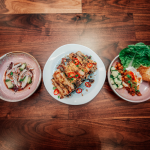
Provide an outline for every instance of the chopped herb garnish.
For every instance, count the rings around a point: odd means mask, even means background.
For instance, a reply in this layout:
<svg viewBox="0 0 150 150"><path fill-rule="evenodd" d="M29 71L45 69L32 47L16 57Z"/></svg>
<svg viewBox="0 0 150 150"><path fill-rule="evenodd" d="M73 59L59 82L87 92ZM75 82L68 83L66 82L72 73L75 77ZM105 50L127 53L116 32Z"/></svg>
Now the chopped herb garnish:
<svg viewBox="0 0 150 150"><path fill-rule="evenodd" d="M79 65L75 65L78 67L79 67Z"/></svg>
<svg viewBox="0 0 150 150"><path fill-rule="evenodd" d="M60 96L57 97L60 98Z"/></svg>
<svg viewBox="0 0 150 150"><path fill-rule="evenodd" d="M123 68L123 71L127 70L125 69L127 68Z"/></svg>
<svg viewBox="0 0 150 150"><path fill-rule="evenodd" d="M80 75L75 75L75 77L78 77Z"/></svg>
<svg viewBox="0 0 150 150"><path fill-rule="evenodd" d="M128 81L129 85L131 82L132 81Z"/></svg>
<svg viewBox="0 0 150 150"><path fill-rule="evenodd" d="M72 82L74 79L75 78L71 78Z"/></svg>
<svg viewBox="0 0 150 150"><path fill-rule="evenodd" d="M55 87L53 87L53 90L58 89Z"/></svg>
<svg viewBox="0 0 150 150"><path fill-rule="evenodd" d="M68 67L69 67L69 66L68 65Z"/></svg>
<svg viewBox="0 0 150 150"><path fill-rule="evenodd" d="M13 76L13 72L11 72L10 75Z"/></svg>
<svg viewBox="0 0 150 150"><path fill-rule="evenodd" d="M131 77L128 73L127 76L127 77L131 79Z"/></svg>
<svg viewBox="0 0 150 150"><path fill-rule="evenodd" d="M83 68L82 71L84 72Z"/></svg>
<svg viewBox="0 0 150 150"><path fill-rule="evenodd" d="M5 82L11 81L10 80L10 79L6 79Z"/></svg>
<svg viewBox="0 0 150 150"><path fill-rule="evenodd" d="M25 76L24 78L19 80L20 82L25 81L23 80L27 77Z"/></svg>
<svg viewBox="0 0 150 150"><path fill-rule="evenodd" d="M85 59L87 58L85 57L84 57Z"/></svg>

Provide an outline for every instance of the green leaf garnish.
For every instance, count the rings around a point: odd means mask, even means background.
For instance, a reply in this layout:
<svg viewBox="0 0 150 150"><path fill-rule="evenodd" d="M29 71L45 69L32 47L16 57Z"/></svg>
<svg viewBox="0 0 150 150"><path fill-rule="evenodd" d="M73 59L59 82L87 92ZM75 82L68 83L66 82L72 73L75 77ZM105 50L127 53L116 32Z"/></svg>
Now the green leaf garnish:
<svg viewBox="0 0 150 150"><path fill-rule="evenodd" d="M58 89L55 87L53 87L53 90Z"/></svg>
<svg viewBox="0 0 150 150"><path fill-rule="evenodd" d="M78 67L79 67L79 65L75 65Z"/></svg>
<svg viewBox="0 0 150 150"><path fill-rule="evenodd" d="M72 82L74 79L75 78L71 78Z"/></svg>
<svg viewBox="0 0 150 150"><path fill-rule="evenodd" d="M131 77L128 73L127 76L127 77L131 79Z"/></svg>
<svg viewBox="0 0 150 150"><path fill-rule="evenodd" d="M131 82L132 81L128 81L129 85Z"/></svg>
<svg viewBox="0 0 150 150"><path fill-rule="evenodd" d="M123 68L123 71L127 70L125 69L127 68Z"/></svg>
<svg viewBox="0 0 150 150"><path fill-rule="evenodd" d="M60 96L57 97L60 98Z"/></svg>
<svg viewBox="0 0 150 150"><path fill-rule="evenodd" d="M84 72L83 68L82 71Z"/></svg>
<svg viewBox="0 0 150 150"><path fill-rule="evenodd" d="M13 72L11 72L10 75L13 76Z"/></svg>
<svg viewBox="0 0 150 150"><path fill-rule="evenodd" d="M78 77L80 75L75 75L75 77Z"/></svg>

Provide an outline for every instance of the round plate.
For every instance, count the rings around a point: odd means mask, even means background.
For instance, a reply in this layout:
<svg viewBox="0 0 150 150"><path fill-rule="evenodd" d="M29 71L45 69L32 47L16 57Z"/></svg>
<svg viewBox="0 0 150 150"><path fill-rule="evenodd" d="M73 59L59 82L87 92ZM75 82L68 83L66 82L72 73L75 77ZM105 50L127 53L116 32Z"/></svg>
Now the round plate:
<svg viewBox="0 0 150 150"><path fill-rule="evenodd" d="M119 57L119 55L115 57L111 63L108 69L108 75L107 73L108 79L108 81L110 86L115 93L121 98L127 101L137 103L143 102L149 99L150 99L150 93L149 95L150 87L150 83L148 82L142 81L141 86L140 84L140 89L139 89L142 95L143 96L136 96L138 95L133 96L128 93L126 89L122 88L124 89L116 89L116 90L113 88L111 83L110 82L110 70L111 66L114 66L115 68L116 62L120 62Z"/></svg>
<svg viewBox="0 0 150 150"><path fill-rule="evenodd" d="M0 98L3 100L11 102L17 102L25 99L32 95L35 92L39 85L41 80L41 69L38 63L34 57L27 53L23 52L11 52L6 54L1 57L0 58ZM7 88L4 82L4 75L6 71L7 68L11 62L16 63L20 62L23 63L25 62L34 68L33 73L33 79L32 83L23 90L21 91L14 92L13 90L7 89Z"/></svg>
<svg viewBox="0 0 150 150"><path fill-rule="evenodd" d="M43 75L44 84L48 92L52 97L61 102L66 104L73 105L79 105L84 104L90 101L98 94L104 83L106 75L106 72L105 67L102 61L96 53L90 49L84 46L76 44L66 44L68 45L64 45L55 50L51 56L49 58L46 63L44 68ZM51 81L53 74L56 70L56 66L61 63L61 59L73 52L78 52L76 51L80 51L85 54L92 56L92 59L97 62L97 71L91 76L93 76L95 81L90 88L87 88L83 89L82 94L78 94L74 92L70 97L62 98L64 99L59 99L58 96L54 95L53 92L53 86ZM82 87L84 84L84 83L80 86ZM87 91L88 89L88 93ZM83 93L83 97L82 95Z"/></svg>

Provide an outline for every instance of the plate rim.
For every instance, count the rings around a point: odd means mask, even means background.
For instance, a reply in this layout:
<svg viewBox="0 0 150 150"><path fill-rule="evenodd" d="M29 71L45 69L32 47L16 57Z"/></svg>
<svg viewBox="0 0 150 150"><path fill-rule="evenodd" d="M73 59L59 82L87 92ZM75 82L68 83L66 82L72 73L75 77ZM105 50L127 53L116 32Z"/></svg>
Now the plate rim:
<svg viewBox="0 0 150 150"><path fill-rule="evenodd" d="M119 58L119 55L117 55L111 62L108 68L107 77L109 84L114 93L124 100L129 101L127 102L137 103L141 103L146 101L150 99L148 98L142 101L138 100L139 101L134 101L123 97L119 94L117 93L119 92L115 92L117 91L113 88L111 83L110 82L110 69L112 65L117 58Z"/></svg>
<svg viewBox="0 0 150 150"><path fill-rule="evenodd" d="M40 74L39 81L36 87L33 92L24 98L19 100L8 100L0 96L0 100L1 99L8 102L19 102L24 100L30 97L31 95L35 93L35 92L38 88L41 82L42 77L42 73L41 68L38 62L35 58L35 57L28 53L23 51L11 51L13 52L9 52L5 54L0 57L0 60L4 58L4 57L8 57L6 56L14 53L23 53L30 56L37 64L40 71Z"/></svg>
<svg viewBox="0 0 150 150"><path fill-rule="evenodd" d="M100 57L91 49L90 48L80 44L76 44L72 43L70 44L65 44L55 49L51 55L49 57L46 62L44 66L43 73L43 79L44 85L46 89L50 96L59 102L64 104L71 105L82 105L87 103L93 100L98 94L102 88L105 82L106 78L106 69L104 64ZM44 76L45 72L45 69L47 65L49 60L50 60L51 56L52 58L53 56L57 50L65 46L69 46L72 45L70 46L74 45L81 46L91 50L92 52L96 54L102 63L104 69L103 73L104 71L104 77L102 85L97 94L91 99L90 100L83 103L77 104L79 103L75 104L77 103L69 103L62 101L59 100L52 96L48 90L45 83L46 82L44 77L45 75ZM81 51L82 53L82 50Z"/></svg>

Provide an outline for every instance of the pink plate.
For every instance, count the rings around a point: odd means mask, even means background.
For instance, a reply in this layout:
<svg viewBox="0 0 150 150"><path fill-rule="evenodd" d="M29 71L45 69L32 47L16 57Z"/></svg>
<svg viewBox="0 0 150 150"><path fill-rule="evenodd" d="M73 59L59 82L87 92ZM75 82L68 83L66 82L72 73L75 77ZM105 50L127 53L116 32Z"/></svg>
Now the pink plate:
<svg viewBox="0 0 150 150"><path fill-rule="evenodd" d="M127 100L127 101L136 103L143 102L150 99L150 92L149 94L150 88L150 84L149 82L145 82L143 80L140 86L140 89L139 89L142 95L143 96L139 96L135 95L137 96L132 96L128 93L126 89L113 89L112 84L110 82L110 70L111 66L115 66L116 62L117 62L121 61L119 59L119 54L118 57L117 55L111 63L108 69L108 75L107 73L108 79L108 81L110 86L115 93L120 97L125 100Z"/></svg>
<svg viewBox="0 0 150 150"><path fill-rule="evenodd" d="M35 92L39 85L41 81L41 69L38 63L34 57L27 53L23 52L11 52L6 54L1 57L0 58L0 99L11 102L17 102L25 99L32 95ZM20 63L27 62L25 63L30 64L31 67L34 68L33 73L33 79L32 83L23 90L21 91L14 92L13 90L7 89L7 88L4 82L4 75L7 68L11 62L15 63L22 62Z"/></svg>

